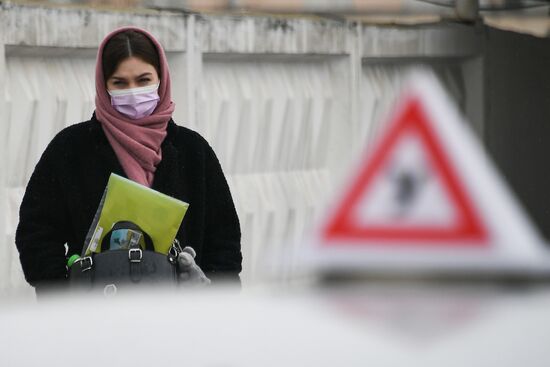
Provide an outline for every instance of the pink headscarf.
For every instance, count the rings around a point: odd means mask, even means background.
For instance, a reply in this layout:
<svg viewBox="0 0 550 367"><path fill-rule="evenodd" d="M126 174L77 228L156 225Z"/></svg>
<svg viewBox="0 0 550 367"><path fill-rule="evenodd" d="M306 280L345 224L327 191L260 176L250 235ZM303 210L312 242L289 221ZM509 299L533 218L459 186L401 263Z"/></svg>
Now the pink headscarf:
<svg viewBox="0 0 550 367"><path fill-rule="evenodd" d="M161 145L167 133L166 129L175 107L171 99L171 85L168 66L162 46L151 34L144 30L136 27L122 27L108 34L99 46L96 67L95 83L96 87L96 117L101 124L106 136L125 172L129 178L141 184L151 187L157 166L162 158ZM156 108L152 114L143 118L133 120L121 114L112 107L110 98L105 86L102 64L103 51L106 44L114 35L127 30L132 30L142 33L150 39L157 49L160 63L160 85L158 91L160 99Z"/></svg>

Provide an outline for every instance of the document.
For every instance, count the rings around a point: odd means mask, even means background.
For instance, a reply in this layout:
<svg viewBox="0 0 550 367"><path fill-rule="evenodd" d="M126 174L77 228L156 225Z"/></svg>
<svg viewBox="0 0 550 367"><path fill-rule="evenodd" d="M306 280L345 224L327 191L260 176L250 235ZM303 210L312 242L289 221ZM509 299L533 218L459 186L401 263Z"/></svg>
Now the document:
<svg viewBox="0 0 550 367"><path fill-rule="evenodd" d="M93 253L101 252L101 244L104 238L114 225L119 222L128 221L134 223L151 237L156 252L167 254L187 211L189 204L112 173L85 241L85 256L89 256Z"/></svg>

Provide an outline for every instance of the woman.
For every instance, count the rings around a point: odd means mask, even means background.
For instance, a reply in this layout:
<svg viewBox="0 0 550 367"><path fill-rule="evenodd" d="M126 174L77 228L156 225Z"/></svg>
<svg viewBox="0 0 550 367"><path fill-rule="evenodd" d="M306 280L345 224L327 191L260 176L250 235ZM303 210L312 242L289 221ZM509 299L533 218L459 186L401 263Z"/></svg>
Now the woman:
<svg viewBox="0 0 550 367"><path fill-rule="evenodd" d="M99 46L96 68L96 109L91 120L65 128L51 141L37 164L27 187L20 210L20 220L16 234L16 242L26 280L39 291L52 284L61 285L66 278L66 254L79 254L110 174L114 173L191 204L177 235L181 243L195 249L197 263L210 278L220 276L237 279L241 269L240 232L239 223L230 192L218 160L208 143L197 133L175 124L171 118L175 106L171 99L171 84L168 66L162 46L151 34L139 28L125 27L110 33Z"/></svg>

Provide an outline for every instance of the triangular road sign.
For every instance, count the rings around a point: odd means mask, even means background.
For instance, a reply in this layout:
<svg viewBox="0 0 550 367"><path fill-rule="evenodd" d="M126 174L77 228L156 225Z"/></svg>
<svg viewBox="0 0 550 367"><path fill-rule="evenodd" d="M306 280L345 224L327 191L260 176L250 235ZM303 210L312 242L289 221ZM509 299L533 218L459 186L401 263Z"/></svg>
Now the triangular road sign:
<svg viewBox="0 0 550 367"><path fill-rule="evenodd" d="M352 243L360 243L364 240L407 240L410 245L420 242L426 245L436 242L440 245L454 245L459 241L468 240L472 246L487 246L487 232L446 155L436 136L420 101L413 97L405 101L404 108L395 119L368 164L360 168L359 174L325 229L326 244L331 244L330 239L348 240Z"/></svg>
<svg viewBox="0 0 550 367"><path fill-rule="evenodd" d="M550 272L550 258L542 240L502 181L483 150L435 78L425 72L412 75L393 116L361 161L337 203L320 224L311 239L306 254L306 262L334 269L392 270L477 270L482 272L505 271Z"/></svg>

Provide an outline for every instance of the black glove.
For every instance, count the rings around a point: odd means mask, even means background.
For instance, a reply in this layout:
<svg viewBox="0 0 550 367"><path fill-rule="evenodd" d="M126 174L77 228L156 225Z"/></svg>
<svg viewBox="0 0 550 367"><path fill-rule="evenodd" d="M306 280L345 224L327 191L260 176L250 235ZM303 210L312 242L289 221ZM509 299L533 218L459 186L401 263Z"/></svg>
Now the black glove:
<svg viewBox="0 0 550 367"><path fill-rule="evenodd" d="M185 286L202 286L207 285L211 283L210 279L208 278L196 263L194 259L196 254L193 248L186 246L179 254L177 258L177 269L179 284Z"/></svg>

